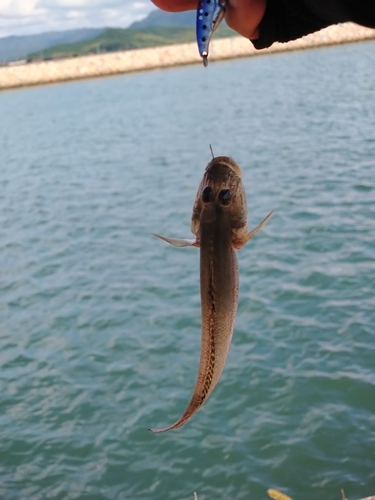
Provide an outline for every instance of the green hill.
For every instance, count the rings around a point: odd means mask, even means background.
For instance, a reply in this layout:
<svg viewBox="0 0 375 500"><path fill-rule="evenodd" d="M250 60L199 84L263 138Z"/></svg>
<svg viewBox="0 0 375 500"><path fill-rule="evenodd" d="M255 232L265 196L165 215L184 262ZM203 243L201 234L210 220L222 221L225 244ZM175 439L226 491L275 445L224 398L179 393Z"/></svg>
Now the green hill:
<svg viewBox="0 0 375 500"><path fill-rule="evenodd" d="M141 20L133 23L128 28L140 30L141 29L148 28L152 26L166 27L169 26L179 26L194 27L196 23L196 18L197 12L192 10L181 12L166 12L158 9L150 12L148 16Z"/></svg>
<svg viewBox="0 0 375 500"><path fill-rule="evenodd" d="M51 46L64 43L72 43L81 42L99 36L106 28L89 29L85 28L73 30L50 32L35 35L13 36L4 37L0 38L0 60L5 62L20 59L25 59L30 51L41 51Z"/></svg>
<svg viewBox="0 0 375 500"><path fill-rule="evenodd" d="M95 38L77 43L65 44L56 45L41 51L31 53L27 56L29 61L46 60L80 56L89 54L104 53L123 50L130 50L142 48L168 45L191 42L195 42L195 28L184 26L168 26L164 27L156 26L140 29L119 29L111 28L107 29L101 34ZM233 36L236 34L225 25L221 25L214 36L218 38Z"/></svg>

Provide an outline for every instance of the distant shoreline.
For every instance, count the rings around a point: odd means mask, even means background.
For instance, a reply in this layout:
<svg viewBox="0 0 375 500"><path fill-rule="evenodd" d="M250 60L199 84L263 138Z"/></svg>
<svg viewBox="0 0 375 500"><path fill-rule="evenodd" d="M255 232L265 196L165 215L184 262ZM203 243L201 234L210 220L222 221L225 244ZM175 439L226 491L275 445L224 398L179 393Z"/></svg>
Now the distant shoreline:
<svg viewBox="0 0 375 500"><path fill-rule="evenodd" d="M68 81L87 78L91 78L192 64L202 63L195 43L185 44L116 52L67 59L38 62L0 67L0 90ZM367 28L350 23L335 25L297 40L286 43L275 43L272 47L259 51L254 49L253 45L247 39L240 37L235 37L213 40L210 47L209 61L213 61L243 57L247 57L327 46L369 40L375 40L375 29Z"/></svg>

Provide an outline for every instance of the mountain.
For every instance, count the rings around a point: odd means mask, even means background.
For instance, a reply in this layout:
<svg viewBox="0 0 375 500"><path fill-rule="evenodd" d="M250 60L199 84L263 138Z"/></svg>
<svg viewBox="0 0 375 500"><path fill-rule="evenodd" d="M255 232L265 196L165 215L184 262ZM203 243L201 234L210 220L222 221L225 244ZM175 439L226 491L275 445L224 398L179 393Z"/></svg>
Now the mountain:
<svg viewBox="0 0 375 500"><path fill-rule="evenodd" d="M165 12L161 10L153 10L147 17L140 21L135 22L131 25L130 25L129 29L144 29L150 27L154 27L183 26L195 27L196 19L196 11L188 11L184 12L176 13Z"/></svg>
<svg viewBox="0 0 375 500"><path fill-rule="evenodd" d="M44 60L70 57L123 50L128 50L147 47L158 46L179 43L189 42L194 40L194 29L185 27L150 27L139 30L131 29L119 29L111 28L107 29L97 37L86 41L77 43L56 45L44 50L28 54L28 60Z"/></svg>
<svg viewBox="0 0 375 500"><path fill-rule="evenodd" d="M117 51L176 44L194 42L195 40L195 30L193 27L181 26L169 26L165 27L151 26L150 27L141 29L117 29L111 28L107 29L97 37L86 41L73 44L64 44L51 47L42 51L36 52L29 54L27 58L34 61L74 57L98 53L103 53ZM232 36L236 34L224 25L219 27L215 35L216 38L228 36Z"/></svg>
<svg viewBox="0 0 375 500"><path fill-rule="evenodd" d="M87 40L98 36L105 31L106 28L97 28L95 29L85 28L66 31L62 31L48 32L36 35L15 36L11 36L0 38L0 61L6 62L9 61L26 58L30 52L40 51L49 47L59 44L75 43Z"/></svg>
<svg viewBox="0 0 375 500"><path fill-rule="evenodd" d="M158 10L153 10L145 19L135 22L127 29L115 28L81 29L57 32L48 32L37 35L19 36L11 36L0 39L0 61L5 62L20 59L36 60L67 57L120 50L126 50L139 48L191 42L195 41L196 11L190 11L179 13L171 13ZM215 37L233 36L234 32L223 23L215 34Z"/></svg>

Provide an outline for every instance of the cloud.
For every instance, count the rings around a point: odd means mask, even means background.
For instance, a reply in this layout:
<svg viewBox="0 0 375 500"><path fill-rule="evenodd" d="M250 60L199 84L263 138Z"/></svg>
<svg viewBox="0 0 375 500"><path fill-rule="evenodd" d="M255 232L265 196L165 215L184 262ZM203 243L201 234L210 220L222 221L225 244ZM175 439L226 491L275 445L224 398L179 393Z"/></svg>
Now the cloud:
<svg viewBox="0 0 375 500"><path fill-rule="evenodd" d="M151 1L117 0L0 0L0 37L12 35L33 34L49 31L64 30L87 27L127 27L135 21L144 18L154 7Z"/></svg>
<svg viewBox="0 0 375 500"><path fill-rule="evenodd" d="M17 18L21 18L29 16L34 16L38 15L38 9L40 11L37 7L38 0L2 0L0 7L0 19L4 18L7 19Z"/></svg>

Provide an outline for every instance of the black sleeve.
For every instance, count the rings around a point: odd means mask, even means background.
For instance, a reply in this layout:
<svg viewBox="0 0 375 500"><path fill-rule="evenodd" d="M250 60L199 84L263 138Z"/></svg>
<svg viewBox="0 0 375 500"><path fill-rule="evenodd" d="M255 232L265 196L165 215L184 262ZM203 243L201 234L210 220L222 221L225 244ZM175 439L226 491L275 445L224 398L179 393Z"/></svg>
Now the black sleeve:
<svg viewBox="0 0 375 500"><path fill-rule="evenodd" d="M259 38L251 41L256 49L262 49L270 46L276 41L281 42L285 42L296 39L324 28L332 24L343 22L350 21L370 27L375 28L375 4L374 0L267 0L267 5L265 14L259 26Z"/></svg>
<svg viewBox="0 0 375 500"><path fill-rule="evenodd" d="M261 49L269 47L276 41L281 42L285 42L296 39L308 34L329 26L332 22L326 20L308 7L302 0L267 0L267 5L265 14L259 26L259 38L256 40L251 40L256 49Z"/></svg>

